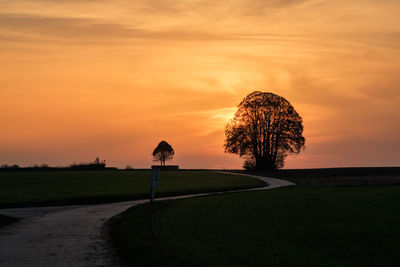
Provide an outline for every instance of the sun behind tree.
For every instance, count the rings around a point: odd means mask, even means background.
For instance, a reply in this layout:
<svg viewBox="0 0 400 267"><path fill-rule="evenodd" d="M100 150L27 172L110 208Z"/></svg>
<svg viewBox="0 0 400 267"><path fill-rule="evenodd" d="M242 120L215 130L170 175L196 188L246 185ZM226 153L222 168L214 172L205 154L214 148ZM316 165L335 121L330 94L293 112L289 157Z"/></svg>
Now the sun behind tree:
<svg viewBox="0 0 400 267"><path fill-rule="evenodd" d="M161 141L158 145L154 150L152 155L153 155L155 161L160 161L161 165L161 166L165 166L165 161L168 160L172 159L174 155L174 151L170 144L169 144L165 141Z"/></svg>
<svg viewBox="0 0 400 267"><path fill-rule="evenodd" d="M245 97L238 106L238 109L233 119L227 125L225 131L226 138L225 143L225 152L237 154L247 157L244 164L245 169L268 170L278 169L283 167L285 158L290 154L298 154L304 147L305 143L305 139L302 134L303 130L302 118L285 98L272 93L254 91Z"/></svg>

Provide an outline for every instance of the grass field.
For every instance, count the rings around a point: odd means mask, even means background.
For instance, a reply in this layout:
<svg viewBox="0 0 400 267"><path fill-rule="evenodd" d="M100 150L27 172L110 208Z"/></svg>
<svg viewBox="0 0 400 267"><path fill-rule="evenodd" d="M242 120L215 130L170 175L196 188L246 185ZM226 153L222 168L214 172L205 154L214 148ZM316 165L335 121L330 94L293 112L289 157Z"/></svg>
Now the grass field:
<svg viewBox="0 0 400 267"><path fill-rule="evenodd" d="M397 266L400 261L400 187L390 186L386 187L339 188L291 187L266 191L239 193L188 199L176 201L159 202L154 205L146 204L130 209L112 224L112 233L116 245L124 259L132 265L136 266Z"/></svg>
<svg viewBox="0 0 400 267"><path fill-rule="evenodd" d="M0 207L42 206L49 205L83 204L90 203L99 203L146 198L149 196L150 182L150 171L60 171L32 172L0 172ZM265 184L258 180L236 175L224 174L208 171L167 171L160 173L159 185L156 191L156 197L193 193L264 186Z"/></svg>
<svg viewBox="0 0 400 267"><path fill-rule="evenodd" d="M313 186L317 187L326 186L344 186L348 187L361 186L372 186L395 185L400 185L400 167L361 167L359 168L335 168L313 169L304 169L282 170L263 172L251 172L239 171L242 173L246 173L285 179L302 186Z"/></svg>

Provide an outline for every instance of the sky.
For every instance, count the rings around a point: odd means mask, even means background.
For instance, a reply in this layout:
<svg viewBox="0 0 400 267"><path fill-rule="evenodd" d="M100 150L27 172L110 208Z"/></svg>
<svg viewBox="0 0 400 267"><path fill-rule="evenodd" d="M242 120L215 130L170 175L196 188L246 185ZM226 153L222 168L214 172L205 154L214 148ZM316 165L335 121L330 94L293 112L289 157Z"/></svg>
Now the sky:
<svg viewBox="0 0 400 267"><path fill-rule="evenodd" d="M286 168L352 167L363 166L400 166L400 16L400 0L252 0L215 1L211 0L95 0L0 0L0 164L18 164L24 166L46 163L53 166L63 166L73 163L93 161L96 156L106 160L108 166L146 168L153 164L151 153L161 140L166 140L175 150L175 158L170 163L185 168L241 168L243 160L236 155L224 153L224 128L240 101L248 94L256 90L275 93L286 98L303 118L306 147L302 153L286 158Z"/></svg>

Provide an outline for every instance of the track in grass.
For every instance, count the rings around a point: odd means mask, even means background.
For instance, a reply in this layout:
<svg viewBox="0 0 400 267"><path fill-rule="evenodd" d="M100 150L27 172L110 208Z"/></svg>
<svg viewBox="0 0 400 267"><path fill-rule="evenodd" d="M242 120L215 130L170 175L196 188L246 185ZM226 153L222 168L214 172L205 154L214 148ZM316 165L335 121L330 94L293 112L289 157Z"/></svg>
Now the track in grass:
<svg viewBox="0 0 400 267"><path fill-rule="evenodd" d="M396 266L400 260L398 249L400 245L400 187L332 188L306 188L293 187L267 191L253 192L204 197L175 201L159 202L152 206L147 204L132 208L125 213L114 226L114 236L122 254L132 265L143 266L304 266Z"/></svg>
<svg viewBox="0 0 400 267"><path fill-rule="evenodd" d="M11 207L82 204L103 203L147 198L149 193L150 171L50 171L46 172L0 172L0 208ZM261 181L236 175L218 173L210 171L168 171L161 172L156 196L166 196L234 189L258 187L266 185Z"/></svg>

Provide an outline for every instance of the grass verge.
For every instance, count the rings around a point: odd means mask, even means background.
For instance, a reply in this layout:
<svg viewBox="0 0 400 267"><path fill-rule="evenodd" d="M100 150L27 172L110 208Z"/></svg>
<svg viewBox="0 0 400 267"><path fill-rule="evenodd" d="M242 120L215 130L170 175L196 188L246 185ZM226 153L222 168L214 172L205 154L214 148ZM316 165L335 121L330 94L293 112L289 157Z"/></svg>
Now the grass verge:
<svg viewBox="0 0 400 267"><path fill-rule="evenodd" d="M150 171L49 171L47 172L0 172L0 208L11 207L41 206L79 204L91 204L149 198L150 176ZM159 183L156 193L156 197L218 191L219 190L230 190L266 186L263 182L255 179L236 175L225 174L209 171L167 171L160 173Z"/></svg>
<svg viewBox="0 0 400 267"><path fill-rule="evenodd" d="M111 231L115 245L122 256L130 265L137 266L398 266L400 255L398 251L400 244L400 187L386 187L340 188L312 188L292 187L256 192L238 193L203 197L174 201L158 202L154 205L146 204L129 209L113 223Z"/></svg>

